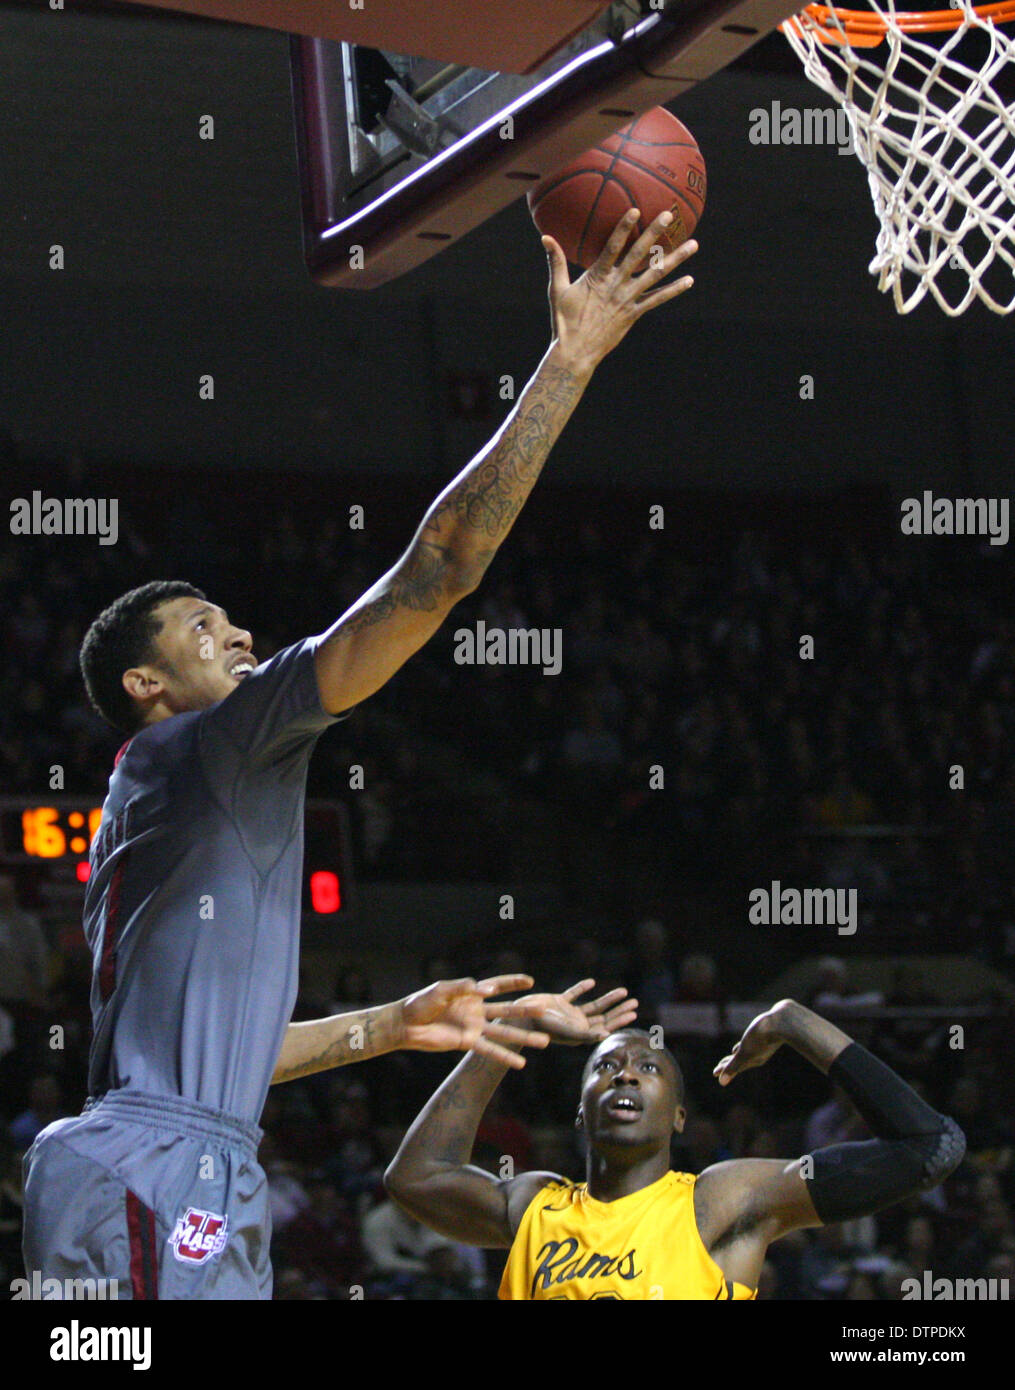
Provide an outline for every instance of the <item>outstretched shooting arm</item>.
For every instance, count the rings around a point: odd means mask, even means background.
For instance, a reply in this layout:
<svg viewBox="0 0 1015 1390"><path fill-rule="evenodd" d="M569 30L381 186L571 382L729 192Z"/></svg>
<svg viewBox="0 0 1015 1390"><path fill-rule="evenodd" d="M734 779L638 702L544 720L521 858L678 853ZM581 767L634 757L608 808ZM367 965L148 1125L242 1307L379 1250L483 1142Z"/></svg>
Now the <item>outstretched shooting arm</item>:
<svg viewBox="0 0 1015 1390"><path fill-rule="evenodd" d="M405 554L325 635L315 654L317 680L323 709L337 715L376 692L436 632L453 606L475 589L532 490L552 448L586 388L598 363L618 344L638 317L690 287L689 276L658 289L658 282L698 248L690 241L661 257L657 268L637 272L666 223L662 214L622 258L621 254L636 219L623 218L596 264L571 285L563 253L551 237L542 239L550 262L551 345L501 430L431 505Z"/></svg>

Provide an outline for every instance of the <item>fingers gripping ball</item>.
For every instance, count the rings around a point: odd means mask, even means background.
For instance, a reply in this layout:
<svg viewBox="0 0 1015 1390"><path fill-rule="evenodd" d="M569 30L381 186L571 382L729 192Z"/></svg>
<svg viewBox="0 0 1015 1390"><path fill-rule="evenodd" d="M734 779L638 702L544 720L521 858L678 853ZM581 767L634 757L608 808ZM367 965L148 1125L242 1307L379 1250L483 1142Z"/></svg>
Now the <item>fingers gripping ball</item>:
<svg viewBox="0 0 1015 1390"><path fill-rule="evenodd" d="M680 245L692 235L705 205L707 171L697 143L684 124L662 107L654 107L535 186L528 194L529 210L540 233L556 238L569 261L587 269L597 258L620 218L632 207L637 207L642 215L631 236L632 243L662 211L670 210L675 218L663 235L668 248Z"/></svg>

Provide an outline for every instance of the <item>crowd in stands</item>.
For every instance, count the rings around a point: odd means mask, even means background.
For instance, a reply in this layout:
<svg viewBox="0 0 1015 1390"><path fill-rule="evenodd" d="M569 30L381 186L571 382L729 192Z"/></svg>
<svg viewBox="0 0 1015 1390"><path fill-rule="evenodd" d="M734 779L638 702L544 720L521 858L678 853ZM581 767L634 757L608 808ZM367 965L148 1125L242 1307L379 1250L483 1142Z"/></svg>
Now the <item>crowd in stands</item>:
<svg viewBox="0 0 1015 1390"><path fill-rule="evenodd" d="M869 918L949 939L958 924L977 949L1002 951L1015 900L1009 841L1014 819L1012 574L1005 554L969 539L913 538L891 532L891 501L874 508L881 530L861 514L821 526L823 501L787 532L777 505L724 525L718 503L702 521L692 499L673 500L662 530L649 528L649 501L587 500L581 521L563 530L557 516L575 511L567 495L548 487L499 553L483 583L388 686L322 739L312 765L310 794L344 796L354 819L360 876L488 880L515 854L582 877L581 845L608 842L621 894L640 877L670 884L737 874L755 884L778 863L783 877L860 886ZM258 658L327 626L395 560L415 522L415 504L367 504L363 530L351 528L340 504L323 513L313 499L271 511L253 484L201 499L182 481L152 511L121 505L119 543L103 549L91 538L9 537L0 541L0 782L10 793L38 790L41 770L60 764L67 792L99 793L120 741L87 706L76 663L80 640L99 607L153 577L188 577L251 629ZM549 676L537 665L459 665L455 633L481 622L490 629L560 629L562 670ZM532 807L535 827L527 840L512 811ZM348 794L352 764L363 766L363 788ZM855 832L873 826L894 830L877 842Z"/></svg>

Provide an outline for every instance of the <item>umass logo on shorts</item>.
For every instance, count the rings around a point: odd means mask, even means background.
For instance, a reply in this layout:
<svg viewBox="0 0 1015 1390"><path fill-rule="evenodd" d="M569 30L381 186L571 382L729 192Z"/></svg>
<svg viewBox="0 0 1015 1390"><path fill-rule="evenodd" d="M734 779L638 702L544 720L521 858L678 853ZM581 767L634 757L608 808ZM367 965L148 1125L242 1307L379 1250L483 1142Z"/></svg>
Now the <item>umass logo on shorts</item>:
<svg viewBox="0 0 1015 1390"><path fill-rule="evenodd" d="M220 1253L225 1246L227 1238L227 1216L190 1207L177 1221L169 1241L173 1248L176 1259L186 1263L202 1263Z"/></svg>

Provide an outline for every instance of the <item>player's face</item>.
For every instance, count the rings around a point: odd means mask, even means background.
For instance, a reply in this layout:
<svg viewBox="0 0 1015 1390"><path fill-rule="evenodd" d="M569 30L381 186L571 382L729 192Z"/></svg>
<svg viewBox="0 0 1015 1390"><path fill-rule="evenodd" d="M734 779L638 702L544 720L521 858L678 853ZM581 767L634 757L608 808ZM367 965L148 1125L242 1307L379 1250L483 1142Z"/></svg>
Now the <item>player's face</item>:
<svg viewBox="0 0 1015 1390"><path fill-rule="evenodd" d="M673 1130L683 1128L684 1110L679 1106L676 1081L669 1060L645 1039L627 1036L621 1033L601 1044L592 1057L582 1091L581 1114L590 1144L594 1147L622 1145L666 1146Z"/></svg>
<svg viewBox="0 0 1015 1390"><path fill-rule="evenodd" d="M157 608L156 615L163 625L155 641L159 655L158 664L147 665L125 674L125 684L132 695L152 707L158 703L174 713L207 708L229 695L256 664L249 632L235 627L221 608L193 596L171 599Z"/></svg>

